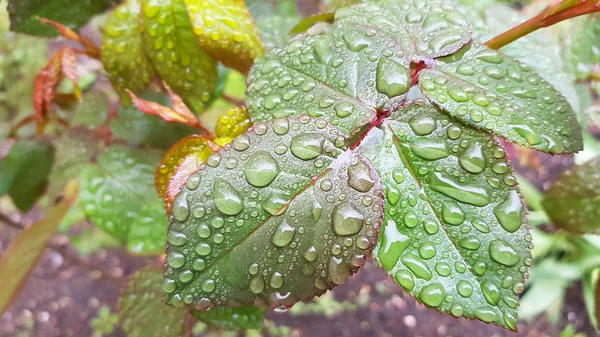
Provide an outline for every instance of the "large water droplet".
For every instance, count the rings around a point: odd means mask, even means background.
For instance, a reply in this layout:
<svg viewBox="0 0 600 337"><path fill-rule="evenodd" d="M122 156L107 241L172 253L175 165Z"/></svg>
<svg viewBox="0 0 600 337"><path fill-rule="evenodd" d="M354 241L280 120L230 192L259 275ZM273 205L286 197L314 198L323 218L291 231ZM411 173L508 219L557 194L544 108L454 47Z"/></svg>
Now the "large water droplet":
<svg viewBox="0 0 600 337"><path fill-rule="evenodd" d="M496 262L506 266L511 267L515 265L520 261L520 257L514 248L509 244L501 240L497 239L490 242L489 249L489 253L492 260Z"/></svg>
<svg viewBox="0 0 600 337"><path fill-rule="evenodd" d="M375 181L371 174L370 170L366 163L360 160L355 164L349 166L347 171L348 173L348 185L356 190L360 192L368 192L375 185Z"/></svg>
<svg viewBox="0 0 600 337"><path fill-rule="evenodd" d="M488 281L487 281L481 285L481 288L485 298L488 303L492 305L497 305L499 301L500 297L500 291L496 285Z"/></svg>
<svg viewBox="0 0 600 337"><path fill-rule="evenodd" d="M339 236L356 235L363 227L364 221L364 217L350 202L346 202L342 204L335 207L333 211L332 228L335 234Z"/></svg>
<svg viewBox="0 0 600 337"><path fill-rule="evenodd" d="M382 266L387 270L392 270L398 261L400 256L411 243L409 237L401 233L397 230L396 223L390 219L384 227L384 232L381 238L381 244L377 253L377 257Z"/></svg>
<svg viewBox="0 0 600 337"><path fill-rule="evenodd" d="M475 236L470 236L460 240L458 244L461 247L470 250L476 250L480 248L481 244L480 240Z"/></svg>
<svg viewBox="0 0 600 337"><path fill-rule="evenodd" d="M433 307L439 307L443 302L444 297L445 293L443 286L439 283L434 283L426 286L421 290L418 296L419 300L428 306Z"/></svg>
<svg viewBox="0 0 600 337"><path fill-rule="evenodd" d="M316 158L323 153L323 147L325 139L322 135L318 134L301 134L296 136L292 140L290 148L293 155L300 159L304 160L308 160Z"/></svg>
<svg viewBox="0 0 600 337"><path fill-rule="evenodd" d="M173 204L173 216L177 221L181 222L185 222L188 218L190 214L190 210L189 205L187 199L187 191L184 191L176 198Z"/></svg>
<svg viewBox="0 0 600 337"><path fill-rule="evenodd" d="M451 202L443 202L442 205L443 208L442 213L442 218L445 223L456 226L461 225L465 219L465 215L463 211L457 203Z"/></svg>
<svg viewBox="0 0 600 337"><path fill-rule="evenodd" d="M271 276L269 283L272 288L278 289L282 287L284 283L284 278L282 274L278 272L274 272Z"/></svg>
<svg viewBox="0 0 600 337"><path fill-rule="evenodd" d="M376 87L377 91L388 96L390 98L396 97L406 93L410 86L410 75L406 67L396 62L382 56L377 66L376 73Z"/></svg>
<svg viewBox="0 0 600 337"><path fill-rule="evenodd" d="M185 258L184 255L178 252L169 252L167 256L168 265L174 268L179 268L183 266L185 262Z"/></svg>
<svg viewBox="0 0 600 337"><path fill-rule="evenodd" d="M445 195L453 198L461 202L470 204L481 207L489 204L490 198L485 189L480 187L463 184L458 183L449 178L442 176L442 174L438 172L434 172L430 177L430 186L432 189Z"/></svg>
<svg viewBox="0 0 600 337"><path fill-rule="evenodd" d="M218 210L227 215L237 215L242 211L244 207L242 198L236 189L228 182L224 180L217 180L214 185L213 194L214 192L214 203Z"/></svg>
<svg viewBox="0 0 600 337"><path fill-rule="evenodd" d="M248 183L256 187L265 187L272 183L280 172L279 166L276 160L266 151L258 151L249 158L245 168L245 173Z"/></svg>
<svg viewBox="0 0 600 337"><path fill-rule="evenodd" d="M310 262L314 262L317 258L318 257L318 253L315 247L313 246L311 246L305 251L303 255L306 260Z"/></svg>
<svg viewBox="0 0 600 337"><path fill-rule="evenodd" d="M424 279L428 281L433 277L431 271L425 262L419 257L410 253L408 253L401 257L401 262L419 278Z"/></svg>
<svg viewBox="0 0 600 337"><path fill-rule="evenodd" d="M508 198L500 205L494 209L494 213L503 228L507 231L512 233L516 231L520 228L522 221L521 215L522 215L523 208L520 196L519 196L518 192L513 190L514 191L510 191Z"/></svg>
<svg viewBox="0 0 600 337"><path fill-rule="evenodd" d="M336 284L342 284L347 280L350 275L350 265L341 258L335 257L330 257L328 265L329 276L330 280Z"/></svg>
<svg viewBox="0 0 600 337"><path fill-rule="evenodd" d="M433 140L422 139L418 139L410 145L411 150L418 156L424 159L429 160L436 160L448 157L449 153L445 142L441 141Z"/></svg>
<svg viewBox="0 0 600 337"><path fill-rule="evenodd" d="M274 232L271 237L272 244L278 247L284 247L288 245L292 241L294 237L297 229L289 225L285 219L278 225L278 226Z"/></svg>
<svg viewBox="0 0 600 337"><path fill-rule="evenodd" d="M460 280L457 285L457 290L462 297L468 298L472 295L473 291L473 287L471 283L468 281L464 280Z"/></svg>
<svg viewBox="0 0 600 337"><path fill-rule="evenodd" d="M409 124L414 133L420 136L425 136L431 134L437 127L437 122L432 116L422 115L417 115L410 120Z"/></svg>
<svg viewBox="0 0 600 337"><path fill-rule="evenodd" d="M343 34L343 38L349 50L356 52L358 52L362 50L370 45L370 41L362 34L356 31L347 31Z"/></svg>
<svg viewBox="0 0 600 337"><path fill-rule="evenodd" d="M413 277L408 271L404 270L398 270L394 275L395 280L404 288L408 291L410 292L414 288L415 282Z"/></svg>
<svg viewBox="0 0 600 337"><path fill-rule="evenodd" d="M285 213L287 209L288 198L284 195L279 193L274 193L268 197L260 206L268 213L272 215L281 214Z"/></svg>
<svg viewBox="0 0 600 337"><path fill-rule="evenodd" d="M458 157L460 166L467 171L475 174L480 173L484 170L486 165L485 158L483 154L482 147L480 143L473 143L465 152Z"/></svg>
<svg viewBox="0 0 600 337"><path fill-rule="evenodd" d="M257 294L263 291L264 287L264 282L261 276L258 276L250 280L249 285L250 290L255 293Z"/></svg>

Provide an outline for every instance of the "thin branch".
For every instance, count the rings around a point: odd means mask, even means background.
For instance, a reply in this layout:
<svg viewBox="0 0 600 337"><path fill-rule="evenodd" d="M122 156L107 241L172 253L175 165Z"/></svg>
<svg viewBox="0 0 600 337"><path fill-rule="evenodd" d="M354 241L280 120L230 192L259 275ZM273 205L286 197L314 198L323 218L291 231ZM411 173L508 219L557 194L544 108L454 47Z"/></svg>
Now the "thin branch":
<svg viewBox="0 0 600 337"><path fill-rule="evenodd" d="M103 270L94 265L78 254L75 251L71 245L67 243L63 244L54 242L51 238L47 244L47 248L61 255L63 259L68 261L75 265L82 267L90 271L96 272L100 272L101 277L116 282L122 282L121 277L111 272ZM1 222L8 226L18 230L23 230L28 227L23 224L12 220L10 216L0 211L0 222Z"/></svg>
<svg viewBox="0 0 600 337"><path fill-rule="evenodd" d="M549 7L536 16L522 23L491 39L485 43L488 47L497 50L524 36L536 31L541 28L548 27L565 20L579 16L596 12L600 12L600 1L596 0L563 0L558 3Z"/></svg>

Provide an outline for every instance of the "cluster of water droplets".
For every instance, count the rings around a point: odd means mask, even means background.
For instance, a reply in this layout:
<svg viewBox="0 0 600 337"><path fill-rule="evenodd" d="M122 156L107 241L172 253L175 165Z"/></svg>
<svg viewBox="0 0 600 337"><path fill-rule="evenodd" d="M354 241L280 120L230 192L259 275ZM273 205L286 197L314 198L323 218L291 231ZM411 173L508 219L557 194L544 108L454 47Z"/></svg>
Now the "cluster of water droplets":
<svg viewBox="0 0 600 337"><path fill-rule="evenodd" d="M345 150L346 140L339 130L324 120L302 116L293 118L283 118L255 126L221 151L211 156L198 172L191 175L186 186L174 201L168 240L166 278L163 288L168 302L177 305L192 305L199 309L225 305L254 304L259 306L288 307L299 300L311 298L342 282L362 265L375 243L383 212L383 197L376 171L365 159Z"/></svg>
<svg viewBox="0 0 600 337"><path fill-rule="evenodd" d="M382 231L376 255L381 265L395 278L397 282L424 304L452 314L512 326L516 324L514 312L531 259L528 252L532 245L525 223L524 208L505 152L492 137L451 121L431 105L417 101L394 115L384 124L386 131L379 136L383 138L380 151L370 158L382 177L385 186L386 210Z"/></svg>
<svg viewBox="0 0 600 337"><path fill-rule="evenodd" d="M559 154L567 149L574 150L582 143L570 129L577 123L568 102L549 83L532 71L529 66L509 58L498 52L473 43L459 61L446 63L438 62L435 70L423 70L419 76L419 83L426 96L441 106L451 114L469 124L505 137L516 143Z"/></svg>

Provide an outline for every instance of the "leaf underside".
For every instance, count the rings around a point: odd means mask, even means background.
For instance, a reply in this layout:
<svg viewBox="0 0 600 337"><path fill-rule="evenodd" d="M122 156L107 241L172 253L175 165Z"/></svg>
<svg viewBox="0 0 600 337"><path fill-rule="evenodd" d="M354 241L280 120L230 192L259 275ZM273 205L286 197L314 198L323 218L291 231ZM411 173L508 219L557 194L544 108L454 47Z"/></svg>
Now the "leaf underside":
<svg viewBox="0 0 600 337"><path fill-rule="evenodd" d="M357 152L365 154L377 169L385 186L386 206L380 239L374 255L382 267L407 291L421 302L442 312L448 312L457 317L475 318L516 330L516 311L518 296L523 289L527 268L532 263L529 251L532 246L520 193L505 152L494 138L450 119L428 103L417 101L396 112L358 148Z"/></svg>
<svg viewBox="0 0 600 337"><path fill-rule="evenodd" d="M361 266L375 244L383 210L381 189L376 172L362 157L345 150L346 140L339 130L323 120L301 116L257 124L219 152L208 158L207 164L189 177L187 184L175 200L169 229L164 290L167 303L174 305L189 305L201 310L214 306L239 306L251 304L262 307L289 307L299 300L307 300L343 282Z"/></svg>

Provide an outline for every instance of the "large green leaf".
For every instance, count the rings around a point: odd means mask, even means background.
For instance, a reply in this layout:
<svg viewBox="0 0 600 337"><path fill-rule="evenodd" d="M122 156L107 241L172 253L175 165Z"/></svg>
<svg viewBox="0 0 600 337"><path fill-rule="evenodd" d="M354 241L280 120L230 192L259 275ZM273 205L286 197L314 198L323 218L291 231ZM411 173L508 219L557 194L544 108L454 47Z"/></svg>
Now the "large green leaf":
<svg viewBox="0 0 600 337"><path fill-rule="evenodd" d="M247 5L256 22L263 45L269 50L275 47L278 47L286 43L289 39L289 33L294 26L302 19L296 8L296 1L292 0L282 0L275 2L268 0L246 0Z"/></svg>
<svg viewBox="0 0 600 337"><path fill-rule="evenodd" d="M516 311L518 295L523 290L526 272L531 262L531 237L528 232L521 195L504 150L493 137L452 120L425 101L417 101L392 114L389 120L373 132L358 149L369 158L378 171L385 187L386 203L382 233L374 255L382 267L407 291L425 305L453 315L477 319L516 329Z"/></svg>
<svg viewBox="0 0 600 337"><path fill-rule="evenodd" d="M185 320L188 311L180 308L173 308L166 305L162 300L162 295L161 286L162 278L160 270L150 267L148 267L137 272L130 277L119 299L119 313L121 325L127 337L146 337L150 336L173 337L181 337L186 335Z"/></svg>
<svg viewBox="0 0 600 337"><path fill-rule="evenodd" d="M54 149L51 144L42 141L32 140L20 141L13 145L8 154L0 163L0 195L10 195L14 203L20 210L25 211L29 210L34 204L37 199L44 193L48 182L48 178L54 162Z"/></svg>
<svg viewBox="0 0 600 337"><path fill-rule="evenodd" d="M600 234L600 156L580 166L576 166L564 172L553 184L546 194L542 204L553 223L560 228L577 233L591 233Z"/></svg>
<svg viewBox="0 0 600 337"><path fill-rule="evenodd" d="M575 19L567 24L568 30L566 33L565 45L563 49L563 54L568 70L572 72L578 79L584 79L588 77L592 67L600 61L600 19L596 16L587 16Z"/></svg>
<svg viewBox="0 0 600 337"><path fill-rule="evenodd" d="M80 176L80 189L79 198L85 214L98 226L126 244L129 251L139 253L152 253L159 252L164 246L166 242L167 220L164 214L163 205L154 188L154 171L160 161L162 153L158 151L139 149L118 145L111 145L99 156L96 164L91 164L84 168Z"/></svg>
<svg viewBox="0 0 600 337"><path fill-rule="evenodd" d="M441 59L431 68L422 70L419 74L419 84L425 95L452 116L479 129L494 133L520 145L526 146L552 153L574 152L582 149L582 140L577 120L573 111L566 99L545 80L533 71L530 66L519 62L484 46L472 43L466 46L457 54Z"/></svg>
<svg viewBox="0 0 600 337"><path fill-rule="evenodd" d="M184 0L150 0L143 2L141 20L146 53L150 59L161 79L167 83L175 93L183 98L190 108L197 112L202 112L211 99L217 80L217 62L200 48L196 40Z"/></svg>
<svg viewBox="0 0 600 337"><path fill-rule="evenodd" d="M115 0L13 0L9 0L7 9L10 15L11 25L11 30L17 32L48 37L59 36L59 31L39 21L38 17L46 18L59 23L73 29L77 29L84 25L92 16L103 12L116 2Z"/></svg>
<svg viewBox="0 0 600 337"><path fill-rule="evenodd" d="M377 4L367 3L337 10L335 23L330 26L320 25L281 48L276 48L264 57L258 59L250 75L247 104L250 113L254 119L259 121L285 116L307 113L314 117L325 116L348 135L353 135L365 124L375 119L376 110L392 111L404 101L411 84L411 63L427 57L439 57L456 51L470 39L470 30L463 16L444 1L385 1Z"/></svg>
<svg viewBox="0 0 600 337"><path fill-rule="evenodd" d="M112 84L115 89L120 95L123 102L130 102L129 96L125 90L127 89L135 93L141 93L150 83L154 77L154 70L144 50L139 24L140 8L139 0L126 0L126 2L117 7L110 15L106 24L103 36L101 49L102 55L102 62L104 67L108 73Z"/></svg>
<svg viewBox="0 0 600 337"><path fill-rule="evenodd" d="M361 156L346 150L346 139L339 130L323 120L303 116L259 123L207 160L207 164L188 178L187 184L174 201L169 230L164 290L166 302L177 306L184 305L193 306L200 310L215 306L238 306L251 304L264 307L288 307L300 300L307 300L343 282L362 265L375 244L383 210L383 198L378 176L370 164Z"/></svg>
<svg viewBox="0 0 600 337"><path fill-rule="evenodd" d="M199 320L215 328L229 330L252 329L259 329L263 326L263 322L266 309L253 306L245 306L236 308L230 307L214 308L204 311L199 311L191 308L191 314Z"/></svg>

